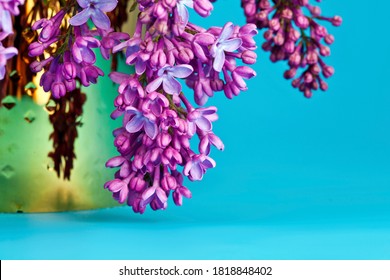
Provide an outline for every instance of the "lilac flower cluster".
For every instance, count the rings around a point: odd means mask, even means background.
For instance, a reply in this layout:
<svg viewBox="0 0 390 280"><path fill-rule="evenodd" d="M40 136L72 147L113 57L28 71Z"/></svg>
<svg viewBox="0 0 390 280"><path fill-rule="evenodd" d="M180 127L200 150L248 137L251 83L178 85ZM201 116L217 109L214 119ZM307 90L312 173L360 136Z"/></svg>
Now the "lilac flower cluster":
<svg viewBox="0 0 390 280"><path fill-rule="evenodd" d="M321 20L330 22L333 26L337 26L341 25L342 21L341 17L335 16L330 18L322 16L320 8L309 3L309 0L241 0L248 23L255 23L258 27L267 29L264 33L264 37L266 41L262 46L265 51L271 51L270 59L274 62L283 60L287 60L290 69L284 72L284 77L288 80L300 75L292 81L293 87L298 88L309 99L312 95L312 91L319 88L324 91L327 90L328 86L321 76L325 78L332 76L334 72L334 68L325 64L322 58L330 55L330 48L324 44L331 45L335 38L329 33L325 27L318 23ZM299 71L300 68L304 70Z"/></svg>
<svg viewBox="0 0 390 280"><path fill-rule="evenodd" d="M57 11L53 17L40 19L33 24L32 29L38 31L38 39L29 45L29 56L38 58L29 65L33 72L44 71L40 83L45 91L51 91L52 98L59 99L75 89L78 80L84 87L97 82L98 77L104 75L103 71L95 65L96 59L93 49L99 48L103 57L108 60L112 52L126 51L126 63L134 66L135 74L130 75L114 72L108 76L119 85L118 94L115 100L115 110L110 117L115 119L123 115L123 126L114 131L114 143L120 155L108 160L106 167L119 168L114 179L106 183L104 187L112 192L115 199L132 207L135 212L143 213L148 204L154 210L166 208L168 198L171 192L175 204L181 205L184 197L191 198L191 193L183 184L184 175L193 181L202 179L207 169L215 167L216 163L210 156L211 146L224 150L223 142L212 132L212 122L217 120L217 107L199 107L193 106L182 91L181 78L193 90L195 103L200 106L204 106L210 96L221 90L229 99L248 89L245 80L256 76L255 72L245 64L253 64L256 60L254 35L258 32L253 23L241 27L228 23L223 27L213 27L207 30L189 22L189 9L193 9L203 17L209 16L213 8L210 0L137 0L139 12L135 33L131 38L128 34L113 31L110 20L106 14L117 6L117 0L78 0ZM198 153L190 147L190 141L195 134L199 138ZM67 15L72 15L68 25L65 19ZM91 29L87 23L90 19L94 25Z"/></svg>
<svg viewBox="0 0 390 280"><path fill-rule="evenodd" d="M3 80L5 76L7 60L18 54L18 50L14 47L5 47L2 42L11 34L13 33L13 27L12 16L19 15L20 11L19 10L19 6L24 4L24 0L0 0L0 80Z"/></svg>
<svg viewBox="0 0 390 280"><path fill-rule="evenodd" d="M102 54L104 58L108 59L110 55L110 51L115 40L128 39L129 35L124 33L114 32L110 27L111 23L108 17L105 13L113 10L117 4L117 0L77 0L78 6L80 11L68 21L73 26L67 26L66 32L62 32L61 27L68 10L73 7L67 7L58 11L52 18L48 19L43 18L35 22L32 27L33 30L40 30L37 42L30 43L28 56L40 58L32 63L30 67L33 72L40 72L43 68L45 71L40 80L40 84L46 92L51 91L52 97L57 99L76 89L76 80L80 81L83 86L87 86L97 83L97 78L104 75L103 71L95 65L96 57L93 49L100 48ZM90 18L97 28L92 30L88 27L87 22ZM57 48L54 53L50 52L53 44L57 44ZM99 35L101 39L97 39Z"/></svg>
<svg viewBox="0 0 390 280"><path fill-rule="evenodd" d="M193 8L198 14L204 17L208 16L214 7L209 0L138 0L140 12L134 35L129 39L115 45L113 51L126 50L126 63L135 67L135 73L131 75L115 72L110 74L111 79L120 86L115 101L116 110L111 114L113 119L123 116L123 125L114 132L114 143L120 155L112 158L106 163L107 167L120 169L115 173L115 179L106 183L105 187L113 193L113 197L120 203L127 203L136 212L143 213L148 204L154 210L166 208L168 199L171 192L175 205L182 205L183 197L191 198L191 192L183 184L184 175L192 181L201 180L208 169L215 167L216 163L210 156L211 145L222 151L224 146L220 138L213 133L213 122L218 119L216 107L211 106L203 107L207 101L215 92L222 91L229 99L248 89L245 80L257 75L250 67L238 64L240 60L246 64L253 64L256 60L254 35L258 34L254 24L247 24L241 27L228 23L222 28L214 27L207 30L189 22L189 8ZM184 79L186 83L194 92L195 103L201 107L193 106L182 90L180 79ZM194 151L190 145L190 141L195 134L199 140L198 151Z"/></svg>

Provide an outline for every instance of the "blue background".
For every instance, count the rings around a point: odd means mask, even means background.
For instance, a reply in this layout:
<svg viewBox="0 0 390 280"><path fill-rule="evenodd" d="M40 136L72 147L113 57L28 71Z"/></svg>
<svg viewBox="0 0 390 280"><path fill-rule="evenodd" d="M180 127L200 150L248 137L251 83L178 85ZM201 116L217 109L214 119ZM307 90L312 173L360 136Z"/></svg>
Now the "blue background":
<svg viewBox="0 0 390 280"><path fill-rule="evenodd" d="M202 183L187 183L193 193L193 199L184 201L182 208L171 203L166 211L154 212L149 210L143 216L134 215L128 207L58 214L0 215L0 258L87 259L390 259L390 94L388 85L389 75L388 1L377 1L375 6L360 5L357 1L322 1L321 7L325 15L342 14L343 24L340 28L326 27L336 37L331 56L325 60L337 70L329 82L329 91L315 93L312 99L305 99L281 77L286 66L282 63L274 64L269 61L268 54L258 50L257 77L248 82L249 90L233 100L228 100L221 94L208 103L219 107L219 121L214 125L215 131L224 141L226 148L224 152L212 151L218 167L208 171ZM202 19L192 13L192 20L201 25L223 25L226 20L233 20L235 24L244 24L244 19L238 0L219 0L210 19ZM260 45L263 40L260 34L257 39Z"/></svg>

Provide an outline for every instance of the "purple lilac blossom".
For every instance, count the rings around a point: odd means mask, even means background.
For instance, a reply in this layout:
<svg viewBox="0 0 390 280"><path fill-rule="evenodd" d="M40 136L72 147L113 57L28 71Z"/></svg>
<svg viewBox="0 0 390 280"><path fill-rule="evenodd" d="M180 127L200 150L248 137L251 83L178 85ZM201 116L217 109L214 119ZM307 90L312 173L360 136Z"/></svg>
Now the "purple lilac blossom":
<svg viewBox="0 0 390 280"><path fill-rule="evenodd" d="M82 10L68 21L73 27L73 32L67 33L65 51L57 53L46 59L41 60L42 56L52 44L62 44L63 37L59 28L63 22L66 14L65 9L61 9L50 19L41 19L34 23L32 27L33 30L40 30L37 41L30 44L29 49L29 56L38 58L36 62L31 63L30 68L33 72L45 71L41 78L40 84L45 91L51 91L52 97L57 99L76 88L76 80L80 81L83 86L87 86L97 83L98 76L103 76L104 72L100 68L95 65L96 59L94 49L100 48L103 58L109 59L111 50L118 43L129 38L128 34L120 32L116 32L110 27L111 23L108 17L104 12L112 11L117 5L117 0L78 0L77 3ZM91 30L86 23L90 17L96 28ZM100 35L100 39L96 38Z"/></svg>
<svg viewBox="0 0 390 280"><path fill-rule="evenodd" d="M271 51L270 59L274 62L284 60L288 61L289 68L284 74L285 79L293 79L292 86L299 89L309 99L312 95L312 91L319 89L326 91L328 86L324 79L333 75L334 71L333 67L325 64L323 57L330 56L330 49L327 45L333 44L334 38L319 22L326 21L330 23L334 26L340 26L342 22L342 18L338 16L330 17L325 17L321 15L321 10L319 6L311 5L309 0L278 0L274 1L264 0L241 0L247 22L256 24L259 29L265 29L264 36L266 40L262 47L266 51Z"/></svg>
<svg viewBox="0 0 390 280"><path fill-rule="evenodd" d="M38 72L44 69L45 73L41 76L40 84L45 91L51 91L52 97L57 99L76 88L76 78L80 81L83 86L88 86L97 83L97 78L104 75L103 71L95 65L96 59L95 55L92 49L100 47L100 41L93 37L88 31L85 25L78 27L74 27L74 33L69 41L69 50L53 58L34 62L30 65L30 69L34 72ZM45 37L44 41L41 41L41 35L47 25L37 24L33 26L34 30L43 28L37 41L29 45L29 55L33 57L36 56L41 56L50 45L59 41L60 37L57 32L47 32L53 37ZM60 16L55 20L61 22L65 15L59 11Z"/></svg>
<svg viewBox="0 0 390 280"><path fill-rule="evenodd" d="M154 1L146 0L138 0L140 12L134 36L122 42L116 41L112 51L126 50L126 63L135 67L135 73L131 75L115 72L109 75L112 80L119 85L118 94L114 102L116 108L111 116L115 118L122 117L122 126L114 131L114 143L119 154L107 161L106 166L110 168L118 168L114 179L105 184L105 188L113 193L113 198L132 207L134 212L143 213L148 205L154 210L166 209L171 192L175 205L182 205L183 197L191 198L191 191L183 185L185 176L191 181L202 180L205 173L217 165L210 155L212 145L220 150L224 149L223 141L213 132L213 123L218 119L216 106L206 106L208 99L222 90L229 99L248 89L244 80L256 76L255 71L248 66L243 66L241 61L245 64L253 64L256 60L256 44L252 37L258 33L254 24L247 24L241 27L228 23L223 27L212 27L207 30L190 22L187 8L194 8L195 12L204 17L209 15L213 8L209 0ZM185 83L193 90L195 105L190 100L181 85L179 79L184 79ZM195 135L199 140L198 152L191 147L190 142Z"/></svg>
<svg viewBox="0 0 390 280"><path fill-rule="evenodd" d="M239 27L229 22L223 27L213 27L205 29L190 22L188 8L192 8L202 17L209 16L214 7L209 0L165 0L159 1L137 0L139 11L134 36L114 31L105 13L115 8L117 0L78 0L78 13L69 20L73 32L66 33L65 40L58 28L65 19L66 11L61 9L51 19L42 19L33 24L33 29L39 31L37 40L29 46L29 55L38 59L30 65L33 72L44 71L40 83L45 91L51 91L52 97L58 99L75 88L78 80L84 87L97 82L98 77L104 75L103 71L95 65L96 59L94 50L99 48L104 58L108 60L111 52L126 51L126 64L134 66L136 72L130 75L117 72L110 73L109 77L119 85L118 94L114 101L115 110L110 114L113 119L122 117L122 125L113 132L115 138L114 143L119 155L107 160L106 167L118 169L113 179L107 182L104 187L113 193L113 198L122 204L126 203L136 212L143 213L148 205L154 210L165 209L168 205L168 200L171 193L175 205L182 205L183 197L191 198L191 191L183 185L185 176L192 181L201 180L208 169L214 168L216 164L210 155L212 145L220 150L224 149L223 141L213 132L213 123L218 119L216 106L206 106L208 99L218 92L223 92L229 99L248 89L244 80L256 76L254 69L241 64L254 64L256 60L256 44L253 38L257 33L256 26L252 23ZM65 42L64 52L56 53L49 57L43 58L52 44L61 44ZM193 90L195 106L182 88L181 79ZM191 147L190 142L195 135L199 138L198 152ZM90 18L97 29L92 29L86 24Z"/></svg>
<svg viewBox="0 0 390 280"><path fill-rule="evenodd" d="M183 64L184 65L172 66L166 65L160 69L157 73L157 78L149 83L146 88L146 91L149 93L154 91L162 84L165 92L172 95L176 95L180 94L181 90L181 86L179 82L174 78L185 78L189 76L193 71L192 66Z"/></svg>
<svg viewBox="0 0 390 280"><path fill-rule="evenodd" d="M234 29L234 25L231 23L227 23L223 28L220 34L217 39L211 47L210 54L214 58L213 65L214 70L218 72L222 71L223 64L225 61L225 52L232 52L236 50L241 46L242 42L241 38L235 38L231 39Z"/></svg>

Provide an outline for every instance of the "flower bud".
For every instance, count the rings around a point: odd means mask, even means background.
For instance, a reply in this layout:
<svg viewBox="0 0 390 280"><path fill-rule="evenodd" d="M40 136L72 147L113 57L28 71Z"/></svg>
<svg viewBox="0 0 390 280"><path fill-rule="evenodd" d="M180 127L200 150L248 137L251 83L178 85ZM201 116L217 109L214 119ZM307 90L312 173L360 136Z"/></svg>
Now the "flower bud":
<svg viewBox="0 0 390 280"><path fill-rule="evenodd" d="M172 138L170 134L166 132L162 132L156 137L157 145L161 148L166 148L171 142Z"/></svg>
<svg viewBox="0 0 390 280"><path fill-rule="evenodd" d="M239 88L235 85L235 83L230 82L224 85L224 92L226 97L232 100L233 96L237 96L240 92Z"/></svg>
<svg viewBox="0 0 390 280"><path fill-rule="evenodd" d="M304 92L304 96L307 98L311 98L312 96L312 92L309 88L305 88L303 92Z"/></svg>
<svg viewBox="0 0 390 280"><path fill-rule="evenodd" d="M293 16L293 12L290 10L292 9L286 8L282 11L282 15L281 16L286 19L290 19L291 20Z"/></svg>
<svg viewBox="0 0 390 280"><path fill-rule="evenodd" d="M339 16L335 16L331 19L331 23L335 26L340 26L342 23L342 18Z"/></svg>
<svg viewBox="0 0 390 280"><path fill-rule="evenodd" d="M243 5L245 16L249 17L250 16L254 16L256 14L257 8L255 2L253 3L250 2Z"/></svg>
<svg viewBox="0 0 390 280"><path fill-rule="evenodd" d="M331 44L334 42L334 36L329 34L327 35L326 35L324 39L326 44L330 45Z"/></svg>
<svg viewBox="0 0 390 280"><path fill-rule="evenodd" d="M310 84L313 80L313 76L310 72L306 72L304 75L304 81L306 84Z"/></svg>
<svg viewBox="0 0 390 280"><path fill-rule="evenodd" d="M316 52L317 51L312 50L310 51L308 51L306 58L308 64L314 64L318 62L318 56Z"/></svg>
<svg viewBox="0 0 390 280"><path fill-rule="evenodd" d="M292 68L290 69L285 71L284 74L284 78L286 79L290 79L294 77L295 77L297 70L296 68Z"/></svg>
<svg viewBox="0 0 390 280"><path fill-rule="evenodd" d="M190 61L194 58L194 54L192 50L188 48L182 48L179 50L178 57L182 62L186 64L190 63Z"/></svg>
<svg viewBox="0 0 390 280"><path fill-rule="evenodd" d="M42 55L45 49L45 45L38 42L34 42L30 44L28 48L28 55L31 57L39 56Z"/></svg>
<svg viewBox="0 0 390 280"><path fill-rule="evenodd" d="M289 54L293 53L295 49L295 45L294 41L290 40L287 40L283 46L284 51Z"/></svg>
<svg viewBox="0 0 390 280"><path fill-rule="evenodd" d="M256 14L256 16L255 16L258 21L267 21L269 13L267 10L262 10L262 11Z"/></svg>
<svg viewBox="0 0 390 280"><path fill-rule="evenodd" d="M257 58L257 54L255 52L248 50L247 50L242 53L242 57L241 57L243 62L246 64L252 64L256 63Z"/></svg>
<svg viewBox="0 0 390 280"><path fill-rule="evenodd" d="M325 75L323 76L327 78L333 75L334 73L334 68L331 66L326 65L322 67L322 74Z"/></svg>
<svg viewBox="0 0 390 280"><path fill-rule="evenodd" d="M309 11L310 9L311 14L315 17L317 17L321 15L321 11L320 7L316 6L310 6Z"/></svg>
<svg viewBox="0 0 390 280"><path fill-rule="evenodd" d="M304 28L304 29L308 27L309 25L309 21L307 17L301 14L301 15L296 16L295 20L295 24L300 28Z"/></svg>
<svg viewBox="0 0 390 280"><path fill-rule="evenodd" d="M292 66L298 66L301 62L301 57L298 52L295 52L290 56L289 61L289 65Z"/></svg>
<svg viewBox="0 0 390 280"><path fill-rule="evenodd" d="M284 37L283 32L278 32L274 38L273 39L274 43L279 46L283 45L285 41Z"/></svg>
<svg viewBox="0 0 390 280"><path fill-rule="evenodd" d="M269 21L269 25L270 29L275 30L273 31L278 31L280 28L280 23L278 18L273 18L273 19Z"/></svg>
<svg viewBox="0 0 390 280"><path fill-rule="evenodd" d="M51 90L53 98L58 99L60 98L66 94L66 89L65 85L61 82L54 82L51 86Z"/></svg>
<svg viewBox="0 0 390 280"><path fill-rule="evenodd" d="M75 63L68 62L64 62L62 69L62 72L63 76L66 80L70 80L75 78L76 76L76 68L74 64Z"/></svg>
<svg viewBox="0 0 390 280"><path fill-rule="evenodd" d="M194 9L197 13L203 17L208 17L213 9L213 5L211 4L209 0L195 0L193 1L194 5Z"/></svg>
<svg viewBox="0 0 390 280"><path fill-rule="evenodd" d="M326 91L328 89L328 85L325 81L321 80L320 83L320 88L322 91Z"/></svg>
<svg viewBox="0 0 390 280"><path fill-rule="evenodd" d="M222 80L218 78L219 79L211 79L210 84L212 90L215 91L222 91L223 89L224 84L223 80Z"/></svg>
<svg viewBox="0 0 390 280"><path fill-rule="evenodd" d="M330 54L330 48L326 46L322 45L320 45L320 54L323 56L329 56Z"/></svg>

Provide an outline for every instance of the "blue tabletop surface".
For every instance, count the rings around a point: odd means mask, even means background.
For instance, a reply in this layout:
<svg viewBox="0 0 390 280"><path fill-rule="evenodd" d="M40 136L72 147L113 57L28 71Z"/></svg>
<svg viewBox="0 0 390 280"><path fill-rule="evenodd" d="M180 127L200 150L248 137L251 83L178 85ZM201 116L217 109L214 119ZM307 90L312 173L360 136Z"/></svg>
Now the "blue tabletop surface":
<svg viewBox="0 0 390 280"><path fill-rule="evenodd" d="M311 100L305 99L281 77L286 65L269 63L269 55L258 50L259 60L255 68L259 75L248 82L249 90L231 101L218 94L209 104L218 106L220 119L214 124L214 130L224 141L226 148L224 152L213 150L211 155L217 162L217 168L208 171L202 182L186 183L193 193L193 199L184 201L183 207L175 207L171 201L166 211L153 212L149 209L143 216L133 214L128 207L77 212L41 214L0 214L0 259L265 259L390 259L390 119L389 60L388 13L390 6L389 1L376 1L374 5L358 5L356 1L322 1L321 6L325 15L343 15L343 25L338 28L326 27L336 37L331 56L325 61L335 67L336 73L329 81L329 89L326 93L316 92ZM196 18L196 22L206 25L223 25L228 18L238 24L245 23L237 0L216 1L214 13L209 19ZM263 43L260 34L256 41Z"/></svg>
<svg viewBox="0 0 390 280"><path fill-rule="evenodd" d="M274 210L263 212L267 208L248 206L248 215L242 212L235 214L233 209L211 209L208 216L202 216L187 209L145 214L144 216L132 215L129 209L122 207L108 209L67 213L31 214L0 214L0 259L390 259L390 229L388 216L379 216L375 218L367 216L353 218L336 214L327 216L314 213L307 215L310 210L298 209L289 213L278 213ZM228 211L229 217L219 218L224 211ZM259 215L250 214L257 209Z"/></svg>

